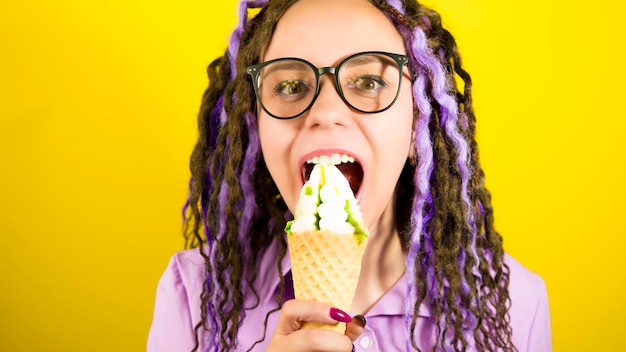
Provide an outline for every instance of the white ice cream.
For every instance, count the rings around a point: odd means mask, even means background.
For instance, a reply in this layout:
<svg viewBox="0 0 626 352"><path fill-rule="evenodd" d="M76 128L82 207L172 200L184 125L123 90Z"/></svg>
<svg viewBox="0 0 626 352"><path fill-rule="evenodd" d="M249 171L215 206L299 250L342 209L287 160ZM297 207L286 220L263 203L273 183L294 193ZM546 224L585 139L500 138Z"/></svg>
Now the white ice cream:
<svg viewBox="0 0 626 352"><path fill-rule="evenodd" d="M362 214L348 182L336 166L330 163L320 164L315 165L309 178L302 188L294 216L294 220L288 223L286 229L287 233L302 233L315 230L327 230L335 233L351 235L355 234L367 237L367 231L363 223Z"/></svg>

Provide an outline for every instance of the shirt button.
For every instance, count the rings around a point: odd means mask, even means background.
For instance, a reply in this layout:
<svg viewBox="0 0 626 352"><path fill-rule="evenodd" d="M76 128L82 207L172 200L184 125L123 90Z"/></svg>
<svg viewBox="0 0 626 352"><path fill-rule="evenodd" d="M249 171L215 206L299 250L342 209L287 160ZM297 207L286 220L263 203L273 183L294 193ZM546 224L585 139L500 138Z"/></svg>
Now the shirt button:
<svg viewBox="0 0 626 352"><path fill-rule="evenodd" d="M362 349L368 349L372 346L373 342L371 338L367 336L362 336L359 340L359 344Z"/></svg>

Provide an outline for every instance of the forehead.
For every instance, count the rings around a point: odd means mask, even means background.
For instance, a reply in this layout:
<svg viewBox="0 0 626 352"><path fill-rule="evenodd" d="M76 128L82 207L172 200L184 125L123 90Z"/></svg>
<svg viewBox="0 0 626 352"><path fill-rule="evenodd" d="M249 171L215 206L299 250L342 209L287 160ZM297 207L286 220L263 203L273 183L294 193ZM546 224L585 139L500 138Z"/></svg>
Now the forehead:
<svg viewBox="0 0 626 352"><path fill-rule="evenodd" d="M403 39L389 19L383 13L367 0L300 0L290 7L278 22L274 33L263 55L263 61L284 57L297 57L305 59L319 66L327 66L334 65L346 57L357 52L370 51L384 51L402 54L406 53Z"/></svg>

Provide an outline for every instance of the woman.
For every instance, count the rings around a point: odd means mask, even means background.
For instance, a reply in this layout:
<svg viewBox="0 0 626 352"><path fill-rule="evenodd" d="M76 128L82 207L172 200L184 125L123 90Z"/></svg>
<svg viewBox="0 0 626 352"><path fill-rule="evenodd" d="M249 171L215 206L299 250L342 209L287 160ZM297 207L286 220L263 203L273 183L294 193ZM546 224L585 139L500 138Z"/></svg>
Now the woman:
<svg viewBox="0 0 626 352"><path fill-rule="evenodd" d="M475 140L475 119L471 102L471 79L463 69L453 37L443 28L437 13L413 1L321 0L270 0L241 2L241 22L235 30L227 53L209 66L210 85L205 93L199 119L200 135L191 160L192 178L187 227L189 249L174 256L160 282L148 349L156 351L222 350L295 351L406 350L545 351L552 350L546 289L542 280L503 252L501 236L494 230L490 194L485 188ZM335 154L356 160L348 167L341 167L356 192L370 235L351 313L365 317L351 320L344 334L318 329L300 329L303 321L327 323L350 320L348 316L323 302L294 300L284 227L296 205L307 159ZM371 62L383 63L386 75L360 71L356 67ZM273 83L268 76L286 72L287 79ZM261 8L257 16L247 19L247 8ZM456 88L455 73L465 82L462 91ZM300 72L291 79L296 63ZM367 103L375 96L377 104Z"/></svg>

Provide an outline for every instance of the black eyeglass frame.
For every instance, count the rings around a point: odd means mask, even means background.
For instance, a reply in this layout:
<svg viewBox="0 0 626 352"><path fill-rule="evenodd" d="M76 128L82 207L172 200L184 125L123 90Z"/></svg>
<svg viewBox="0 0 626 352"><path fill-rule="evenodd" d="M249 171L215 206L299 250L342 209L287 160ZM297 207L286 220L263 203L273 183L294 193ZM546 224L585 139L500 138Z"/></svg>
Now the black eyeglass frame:
<svg viewBox="0 0 626 352"><path fill-rule="evenodd" d="M279 58L252 65L247 68L247 74L251 76L255 95L262 108L266 113L274 118L284 120L297 118L309 110L315 102L320 92L320 79L323 74L329 73L333 75L336 89L343 102L351 108L359 112L371 114L378 113L388 110L397 101L401 87L403 71L403 67L408 64L409 60L407 55L398 54L380 51L366 51L353 54L345 58L336 67L323 67L319 68L304 59L293 57L289 57ZM347 62L356 57L367 55L382 55L391 58L398 66L399 75L398 88L393 100L384 108L374 111L365 111L355 107L345 97L337 74ZM278 61L284 61L291 60L300 62L310 67L316 75L316 86L314 95L310 103L299 113L293 116L287 117L281 117L273 114L266 108L259 94L259 75L264 67Z"/></svg>

